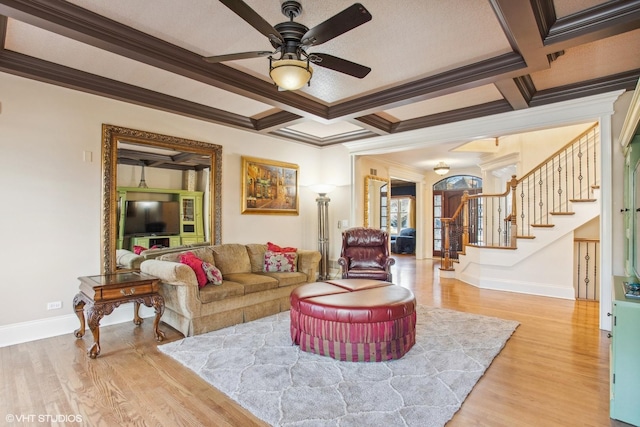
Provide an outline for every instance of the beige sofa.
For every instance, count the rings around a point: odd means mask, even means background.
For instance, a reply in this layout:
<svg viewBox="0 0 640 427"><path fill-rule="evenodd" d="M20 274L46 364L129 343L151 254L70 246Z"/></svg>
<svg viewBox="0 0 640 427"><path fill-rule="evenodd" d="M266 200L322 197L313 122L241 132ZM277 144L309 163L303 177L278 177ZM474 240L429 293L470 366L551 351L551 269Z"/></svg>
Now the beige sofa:
<svg viewBox="0 0 640 427"><path fill-rule="evenodd" d="M290 306L289 298L291 291L301 284L315 281L321 256L318 251L298 250L297 272L263 272L264 258L267 246L262 244L229 244L193 248L187 251L168 253L155 259L145 260L140 267L142 272L161 278L160 291L165 300L165 310L162 320L187 336L191 336L256 319L288 310ZM213 264L223 273L223 285L208 284L200 289L194 272L188 265L179 263L180 253L193 252L198 258Z"/></svg>

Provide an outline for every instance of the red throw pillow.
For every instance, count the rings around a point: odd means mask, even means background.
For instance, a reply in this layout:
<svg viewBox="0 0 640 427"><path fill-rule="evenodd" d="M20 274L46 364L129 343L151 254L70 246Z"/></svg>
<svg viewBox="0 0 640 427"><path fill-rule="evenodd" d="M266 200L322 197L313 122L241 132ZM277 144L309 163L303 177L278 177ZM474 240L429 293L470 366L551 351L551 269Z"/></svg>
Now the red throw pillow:
<svg viewBox="0 0 640 427"><path fill-rule="evenodd" d="M296 248L290 247L285 247L283 248L268 241L267 246L267 250L274 252L296 252L297 250Z"/></svg>
<svg viewBox="0 0 640 427"><path fill-rule="evenodd" d="M205 272L202 267L203 261L197 257L191 252L188 252L180 255L180 262L187 265L192 268L196 275L199 287L200 288L204 287L208 281L207 276Z"/></svg>
<svg viewBox="0 0 640 427"><path fill-rule="evenodd" d="M136 255L140 255L141 252L147 250L147 248L141 246L135 245L134 244L133 251Z"/></svg>

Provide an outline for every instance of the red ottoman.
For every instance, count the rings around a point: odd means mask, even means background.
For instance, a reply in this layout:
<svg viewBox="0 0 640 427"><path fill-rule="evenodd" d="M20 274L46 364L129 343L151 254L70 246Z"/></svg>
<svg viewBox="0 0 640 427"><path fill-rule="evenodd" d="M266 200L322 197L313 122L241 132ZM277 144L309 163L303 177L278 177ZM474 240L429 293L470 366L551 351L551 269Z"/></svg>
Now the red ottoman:
<svg viewBox="0 0 640 427"><path fill-rule="evenodd" d="M297 288L291 293L291 336L294 343L300 346L301 350L331 357L344 361L382 361L401 358L415 343L416 305L414 295L410 290L388 282L366 279L342 279L305 284Z"/></svg>

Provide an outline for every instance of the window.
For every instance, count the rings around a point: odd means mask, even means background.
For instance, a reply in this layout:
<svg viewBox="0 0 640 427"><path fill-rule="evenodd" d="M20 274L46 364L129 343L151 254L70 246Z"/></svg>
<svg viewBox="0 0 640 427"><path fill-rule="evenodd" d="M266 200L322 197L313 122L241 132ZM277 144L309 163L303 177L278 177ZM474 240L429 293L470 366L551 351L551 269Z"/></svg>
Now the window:
<svg viewBox="0 0 640 427"><path fill-rule="evenodd" d="M403 228L414 228L414 208L413 197L407 196L402 196L400 197L392 197L390 201L389 217L390 219L390 234L394 235L399 233Z"/></svg>
<svg viewBox="0 0 640 427"><path fill-rule="evenodd" d="M388 185L386 184L380 188L380 228L384 230L388 229L387 228L388 216Z"/></svg>
<svg viewBox="0 0 640 427"><path fill-rule="evenodd" d="M433 248L434 252L442 251L442 225L441 221L442 215L442 194L434 194L433 207L433 216L434 220L433 227Z"/></svg>
<svg viewBox="0 0 640 427"><path fill-rule="evenodd" d="M434 256L442 256L444 241L444 225L441 218L452 218L456 210L460 205L463 194L466 190L470 194L476 194L482 192L482 179L467 175L457 175L442 179L433 185L433 252ZM469 226L469 238L471 243L478 241L477 239L482 236L481 214L483 206L475 199L470 207L471 222ZM449 230L450 236L450 242L452 250L460 250L462 241L462 229L452 224L453 228Z"/></svg>

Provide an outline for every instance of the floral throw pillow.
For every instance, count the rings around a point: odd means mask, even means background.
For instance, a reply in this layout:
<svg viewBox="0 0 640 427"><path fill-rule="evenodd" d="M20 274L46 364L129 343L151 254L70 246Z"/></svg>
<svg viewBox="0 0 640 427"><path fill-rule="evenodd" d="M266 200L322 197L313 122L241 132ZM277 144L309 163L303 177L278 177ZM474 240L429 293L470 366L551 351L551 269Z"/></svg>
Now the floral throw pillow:
<svg viewBox="0 0 640 427"><path fill-rule="evenodd" d="M263 272L297 272L297 252L276 252L268 250L265 252Z"/></svg>
<svg viewBox="0 0 640 427"><path fill-rule="evenodd" d="M206 262L202 261L202 268L205 273L207 277L208 283L211 283L215 285L222 285L223 280L221 271L211 263Z"/></svg>

